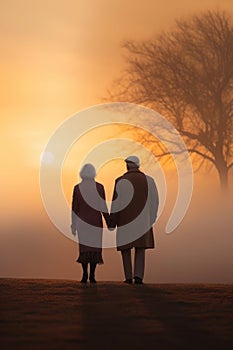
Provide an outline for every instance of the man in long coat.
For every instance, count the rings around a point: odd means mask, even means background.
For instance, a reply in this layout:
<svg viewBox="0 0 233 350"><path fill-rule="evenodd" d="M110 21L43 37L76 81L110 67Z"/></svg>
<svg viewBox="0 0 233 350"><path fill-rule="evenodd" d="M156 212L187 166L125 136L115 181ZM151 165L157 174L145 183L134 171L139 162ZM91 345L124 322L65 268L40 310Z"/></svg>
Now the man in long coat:
<svg viewBox="0 0 233 350"><path fill-rule="evenodd" d="M153 178L145 174L139 170L140 162L138 156L130 156L125 159L127 167L127 172L122 176L116 179L113 195L111 209L111 224L112 228L117 227L117 250L121 251L125 276L125 283L132 283L134 277L135 284L142 284L144 275L145 263L145 249L154 248L153 225L156 221L159 201L157 189ZM134 274L132 270L131 249L135 247L134 270Z"/></svg>

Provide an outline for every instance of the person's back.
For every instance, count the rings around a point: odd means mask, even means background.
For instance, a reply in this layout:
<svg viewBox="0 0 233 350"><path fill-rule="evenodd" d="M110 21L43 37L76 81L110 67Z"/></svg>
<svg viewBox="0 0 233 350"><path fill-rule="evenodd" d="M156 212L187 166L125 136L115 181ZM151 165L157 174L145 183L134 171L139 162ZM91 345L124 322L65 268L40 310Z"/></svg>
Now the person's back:
<svg viewBox="0 0 233 350"><path fill-rule="evenodd" d="M131 169L116 180L116 185L122 180L128 180L133 187L133 195L132 199L128 205L123 209L117 212L117 205L114 209L116 212L116 223L118 227L129 223L133 221L142 211L146 203L148 196L148 188L147 181L146 177L144 173L137 169ZM112 200L118 200L118 205L122 205L126 202L127 194L122 190L121 198L117 199L117 194L115 193Z"/></svg>
<svg viewBox="0 0 233 350"><path fill-rule="evenodd" d="M99 183L94 181L94 179L84 179L83 181L76 185L74 189L75 195L79 199L79 203L78 210L76 210L76 215L81 219L91 225L98 227L102 227L103 223L102 220L101 209L101 199L105 201L105 194L103 185Z"/></svg>
<svg viewBox="0 0 233 350"><path fill-rule="evenodd" d="M134 275L135 283L142 283L144 274L145 256L145 249L154 248L154 240L152 227L156 219L159 201L157 189L153 179L139 170L139 159L135 156L131 156L125 159L127 166L127 172L116 180L113 195L111 210L111 215L112 227L117 226L117 250L121 251L123 260L124 272L125 270L126 283L132 283L132 274L131 249L135 247L135 258ZM129 201L130 194L131 193L132 197ZM122 189L120 186L122 182Z"/></svg>
<svg viewBox="0 0 233 350"><path fill-rule="evenodd" d="M105 200L105 192L102 184L95 182L96 171L92 164L85 164L80 171L81 182L74 187L72 203L72 222L71 227L73 235L78 234L79 244L79 254L77 262L82 264L83 272L83 276L81 282L86 283L88 279L88 264L90 264L90 272L89 279L91 283L95 283L95 270L97 264L103 264L102 253L102 241L103 225L102 214L108 224L109 216Z"/></svg>

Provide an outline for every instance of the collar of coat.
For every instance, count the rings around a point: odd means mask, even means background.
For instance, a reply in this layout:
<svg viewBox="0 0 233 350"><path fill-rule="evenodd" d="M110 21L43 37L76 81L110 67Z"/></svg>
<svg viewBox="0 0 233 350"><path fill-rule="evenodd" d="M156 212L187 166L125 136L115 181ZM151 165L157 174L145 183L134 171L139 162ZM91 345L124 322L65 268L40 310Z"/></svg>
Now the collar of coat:
<svg viewBox="0 0 233 350"><path fill-rule="evenodd" d="M143 173L137 168L133 169L129 169L125 174L134 172Z"/></svg>

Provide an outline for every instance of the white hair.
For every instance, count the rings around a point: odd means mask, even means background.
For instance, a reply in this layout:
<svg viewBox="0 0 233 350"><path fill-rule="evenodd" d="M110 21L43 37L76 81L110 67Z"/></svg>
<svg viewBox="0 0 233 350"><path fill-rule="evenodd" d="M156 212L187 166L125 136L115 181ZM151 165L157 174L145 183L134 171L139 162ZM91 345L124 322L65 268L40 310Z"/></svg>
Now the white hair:
<svg viewBox="0 0 233 350"><path fill-rule="evenodd" d="M96 175L96 171L94 166L92 164L88 163L84 165L81 169L79 174L82 179L94 179Z"/></svg>

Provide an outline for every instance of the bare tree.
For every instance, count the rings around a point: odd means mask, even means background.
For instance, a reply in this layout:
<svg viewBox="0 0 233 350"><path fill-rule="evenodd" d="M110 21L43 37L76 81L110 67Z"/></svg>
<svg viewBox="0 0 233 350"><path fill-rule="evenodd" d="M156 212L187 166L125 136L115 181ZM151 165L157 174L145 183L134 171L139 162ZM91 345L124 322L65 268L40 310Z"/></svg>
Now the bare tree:
<svg viewBox="0 0 233 350"><path fill-rule="evenodd" d="M114 82L111 92L108 91L108 100L115 101L126 101L141 104L154 109L168 118L173 124L184 139L189 151L212 163L217 168L222 188L226 189L228 185L228 173L233 164L233 27L229 17L223 12L209 12L191 17L189 21L177 21L172 31L163 33L159 36L144 42L129 41L122 43L126 51L126 59L127 65L122 77Z"/></svg>

